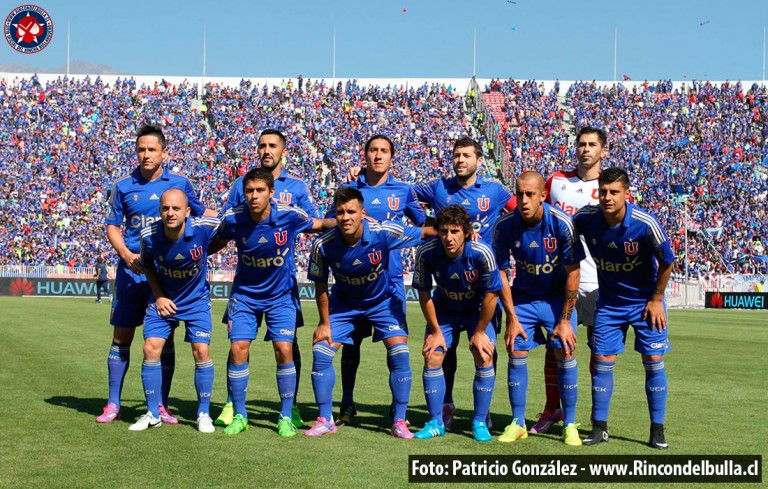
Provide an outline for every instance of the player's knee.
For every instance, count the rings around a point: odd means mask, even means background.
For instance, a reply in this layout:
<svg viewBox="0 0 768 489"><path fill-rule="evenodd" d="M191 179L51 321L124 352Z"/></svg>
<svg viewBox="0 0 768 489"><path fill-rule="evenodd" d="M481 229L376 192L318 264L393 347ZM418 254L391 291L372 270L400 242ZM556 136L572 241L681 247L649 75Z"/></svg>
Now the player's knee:
<svg viewBox="0 0 768 489"><path fill-rule="evenodd" d="M162 344L152 340L157 338L150 338L145 341L143 348L144 359L150 361L154 361L159 360L163 348Z"/></svg>
<svg viewBox="0 0 768 489"><path fill-rule="evenodd" d="M658 362L662 360L663 360L663 355L641 355L644 362Z"/></svg>
<svg viewBox="0 0 768 489"><path fill-rule="evenodd" d="M442 367L445 354L442 350L440 351L432 351L425 356L425 367L432 369Z"/></svg>
<svg viewBox="0 0 768 489"><path fill-rule="evenodd" d="M113 343L120 345L126 346L130 346L134 337L135 332L135 328L119 328L115 327L117 328L113 328Z"/></svg>
<svg viewBox="0 0 768 489"><path fill-rule="evenodd" d="M248 361L248 357L250 342L246 341L234 341L231 345L230 355L232 364L237 365L243 364Z"/></svg>
<svg viewBox="0 0 768 489"><path fill-rule="evenodd" d="M279 364L284 364L293 362L293 348L292 343L288 342L273 342L273 346L275 355L276 362Z"/></svg>
<svg viewBox="0 0 768 489"><path fill-rule="evenodd" d="M192 343L192 350L193 356L195 363L201 363L210 361L210 349L208 344L204 343Z"/></svg>

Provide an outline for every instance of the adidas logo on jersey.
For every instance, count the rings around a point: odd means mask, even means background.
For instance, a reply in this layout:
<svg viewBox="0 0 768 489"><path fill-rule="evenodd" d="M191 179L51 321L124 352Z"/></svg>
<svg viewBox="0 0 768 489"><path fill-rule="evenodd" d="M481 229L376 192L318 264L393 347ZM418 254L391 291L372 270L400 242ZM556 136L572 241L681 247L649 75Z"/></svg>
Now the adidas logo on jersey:
<svg viewBox="0 0 768 489"><path fill-rule="evenodd" d="M357 259L353 262L353 266L359 265L363 263L358 259Z"/></svg>
<svg viewBox="0 0 768 489"><path fill-rule="evenodd" d="M268 242L266 238L262 236L259 240L258 243L266 243Z"/></svg>
<svg viewBox="0 0 768 489"><path fill-rule="evenodd" d="M616 249L617 247L617 246L614 242L610 242L607 246L608 248L612 248Z"/></svg>
<svg viewBox="0 0 768 489"><path fill-rule="evenodd" d="M536 241L532 241L529 246L529 248L538 248L539 246Z"/></svg>
<svg viewBox="0 0 768 489"><path fill-rule="evenodd" d="M178 254L173 258L176 260L183 260L184 258L184 256L180 253Z"/></svg>
<svg viewBox="0 0 768 489"><path fill-rule="evenodd" d="M159 200L159 197L154 193L153 193L149 200Z"/></svg>
<svg viewBox="0 0 768 489"><path fill-rule="evenodd" d="M453 273L450 278L453 279L460 279L460 277L457 273Z"/></svg>
<svg viewBox="0 0 768 489"><path fill-rule="evenodd" d="M381 201L377 198L376 198L370 203L373 204L381 204Z"/></svg>
<svg viewBox="0 0 768 489"><path fill-rule="evenodd" d="M471 204L469 202L466 198L462 203L462 205L467 205L467 206Z"/></svg>

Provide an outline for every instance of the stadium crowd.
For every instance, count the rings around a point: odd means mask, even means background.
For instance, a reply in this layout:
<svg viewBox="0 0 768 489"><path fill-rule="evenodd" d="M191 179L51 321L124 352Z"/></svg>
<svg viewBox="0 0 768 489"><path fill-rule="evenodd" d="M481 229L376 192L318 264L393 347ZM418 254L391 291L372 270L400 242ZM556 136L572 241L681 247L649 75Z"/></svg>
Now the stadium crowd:
<svg viewBox="0 0 768 489"><path fill-rule="evenodd" d="M268 126L286 133L289 155L287 169L308 183L322 214L326 210L333 189L362 158L362 144L373 133L389 134L396 144L394 175L410 184L449 174L452 141L473 129L479 117L474 103L468 111L456 87L435 84L418 86L362 86L352 79L334 87L306 79L301 90L288 84L274 88L242 81L238 87L208 85L204 104L196 104L198 85L186 82L176 85L161 80L148 87L128 78L108 85L98 78L60 79L44 83L35 77L0 80L0 265L43 265L92 266L97 256L112 256L102 222L113 177L126 174L136 165L134 146L136 128L146 122L161 124L168 139L170 168L192 178L204 204L219 209L232 181L254 165L257 134ZM494 122L510 155L515 174L529 168L545 174L574 166L573 128L588 124L606 128L611 146L604 163L625 167L633 178L635 200L657 215L673 237L673 248L680 259L684 254L683 229L688 228L688 269L692 276L709 272L766 272L766 263L750 258L765 253L768 146L768 90L755 86L746 89L739 83L696 82L675 90L670 82L648 83L629 89L620 84L602 87L592 82L577 82L561 95L558 83L549 93L536 81L495 80L486 90L503 93L503 118ZM305 270L310 242L304 237L298 248L298 266ZM231 251L212 259L216 268L232 268L234 255ZM486 167L486 174L497 174L492 160ZM687 195L687 202L675 197L676 193Z"/></svg>

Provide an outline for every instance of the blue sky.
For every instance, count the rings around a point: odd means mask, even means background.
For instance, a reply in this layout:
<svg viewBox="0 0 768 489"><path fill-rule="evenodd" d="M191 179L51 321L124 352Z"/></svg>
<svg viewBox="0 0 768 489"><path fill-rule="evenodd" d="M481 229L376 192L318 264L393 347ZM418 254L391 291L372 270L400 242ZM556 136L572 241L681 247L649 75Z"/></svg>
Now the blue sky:
<svg viewBox="0 0 768 489"><path fill-rule="evenodd" d="M197 0L133 0L129 2L61 0L35 0L54 20L54 39L44 51L30 55L18 54L5 43L0 44L0 63L23 63L46 69L66 64L67 20L71 21L71 59L107 65L120 72L141 75L196 76L202 74L203 28L207 26L207 75L243 77L332 77L333 30L336 26L336 76L340 78L470 77L473 69L473 28L477 28L476 72L478 77L612 80L614 67L614 29L618 29L617 78L625 74L636 80L696 78L758 80L762 78L763 31L768 25L768 0L695 1L654 0L616 1L518 0L436 1L432 0L240 1L213 2ZM4 2L3 17L22 2Z"/></svg>

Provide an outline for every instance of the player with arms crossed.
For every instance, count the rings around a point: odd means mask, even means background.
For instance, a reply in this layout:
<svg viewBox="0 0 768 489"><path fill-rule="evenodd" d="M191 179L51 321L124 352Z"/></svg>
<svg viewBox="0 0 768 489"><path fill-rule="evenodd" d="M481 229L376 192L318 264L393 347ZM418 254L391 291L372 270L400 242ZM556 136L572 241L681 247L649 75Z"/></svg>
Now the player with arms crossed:
<svg viewBox="0 0 768 489"><path fill-rule="evenodd" d="M291 418L296 381L296 372L292 356L296 325L296 309L292 291L295 283L293 259L295 239L298 233L322 231L324 221L308 217L301 209L280 204L274 201L274 176L266 169L259 168L248 171L242 181L247 205L230 208L222 219L217 236L214 240L209 251L217 251L225 246L228 241L234 240L237 247L238 264L227 309L228 329L231 346L227 379L233 399L235 415L233 421L224 430L224 434L237 434L247 429L246 394L249 381L249 353L251 342L256 338L262 319L266 320L267 328L266 339L272 341L277 366L276 377L281 406L278 424L278 435L291 438L297 434ZM331 220L326 225L331 227L336 222Z"/></svg>
<svg viewBox="0 0 768 489"><path fill-rule="evenodd" d="M212 327L209 288L207 280L207 247L216 233L219 221L216 217L190 217L191 212L186 194L178 189L169 189L162 194L160 200L160 220L141 230L141 261L155 301L148 306L144 322L144 360L142 366L142 378L148 410L138 421L128 428L132 431L141 431L162 425L159 412L161 397L161 350L172 332L183 320L186 330L185 341L191 343L195 367L195 383L198 399L197 427L201 433L212 433L214 428L209 409L214 377L214 370L209 348Z"/></svg>
<svg viewBox="0 0 768 489"><path fill-rule="evenodd" d="M286 139L282 132L275 129L266 129L259 135L257 152L260 163L260 167L270 171L274 178L275 200L284 205L295 206L301 209L311 218L319 218L318 210L304 181L290 174L283 166L283 161L287 156ZM294 403L291 416L293 425L300 429L304 424L301 417L297 401L302 362L298 342L293 341L293 360L296 371L296 391L293 398ZM246 201L243 190L243 177L239 177L233 184L227 199L220 212L221 217L231 208L244 205ZM294 283L292 292L296 312L297 328L304 325L303 317L299 295L298 283L295 279L295 258L293 254L288 257L292 260ZM234 418L234 411L231 392L228 392L228 397L220 415L214 422L218 425L228 426ZM229 321L225 313L224 322Z"/></svg>
<svg viewBox="0 0 768 489"><path fill-rule="evenodd" d="M406 216L418 227L425 223L426 217L411 186L395 179L390 170L395 153L394 144L386 135L376 134L366 141L364 152L366 166L355 180L344 185L360 190L365 202L366 216L379 222L391 221L404 225ZM336 425L340 426L351 423L356 411L353 395L357 372L360 362L360 345L365 338L371 336L371 325L363 319L362 324L356 325L351 344L344 344L342 348L341 365L342 398ZM402 250L397 249L389 261L389 272L394 291L393 303L399 301L404 311L406 304L403 273ZM335 208L333 204L325 217L335 217Z"/></svg>
<svg viewBox="0 0 768 489"><path fill-rule="evenodd" d="M479 171L483 161L482 145L468 137L462 137L454 143L452 164L454 177L444 177L413 187L418 199L432 207L435 212L449 205L455 204L464 207L471 217L475 237L491 248L493 225L504 210L511 210L515 204L512 194L500 183L484 179ZM446 392L443 409L443 419L446 429L450 429L455 411L452 393L457 363L455 349L448 348L443 363L446 386ZM500 326L500 309L498 309L494 320L497 334ZM490 415L487 420L488 427L491 427ZM496 357L494 353L494 365Z"/></svg>
<svg viewBox="0 0 768 489"><path fill-rule="evenodd" d="M405 227L394 223L371 223L365 220L364 200L360 191L351 187L340 187L334 195L337 227L325 233L313 243L308 276L316 285L316 299L320 319L314 334L312 381L319 413L316 424L305 434L309 436L320 436L336 432L337 428L332 415L332 396L335 379L333 358L341 345L352 343L355 325L364 319L372 324L374 329L373 342L382 341L387 348L387 364L390 372L389 383L394 403L394 422L390 431L393 436L408 439L413 437L405 421L412 380L407 339L407 325L402 306L396 299L389 273L389 259L400 259L393 251L418 245L423 234L435 236L432 228ZM328 282L330 270L335 280L329 299Z"/></svg>
<svg viewBox="0 0 768 489"><path fill-rule="evenodd" d="M584 205L598 205L598 179L601 169L601 163L607 152L608 146L606 134L602 129L586 126L578 131L575 148L578 167L569 171L557 171L547 179L545 186L547 203L562 210L572 216ZM557 360L553 348L547 348L544 365L546 400L545 408L538 415L538 422L530 429L531 433L547 433L553 424L563 420L563 412L560 405L560 390L557 383ZM586 258L581 262L579 289L576 310L578 322L587 326L588 337L594 324L595 306L598 293L597 275L594 262L585 247Z"/></svg>
<svg viewBox="0 0 768 489"><path fill-rule="evenodd" d="M423 375L424 390L430 419L423 429L414 434L415 438L426 439L444 435L445 431L442 415L442 408L445 391L445 380L441 364L448 346L456 349L461 332L466 330L475 365L475 375L473 385L474 401L473 438L481 442L492 441L486 422L494 389L495 375L493 364L496 336L492 321L502 284L491 248L479 241L471 241L473 231L470 216L462 206L453 205L442 208L437 214L435 224L439 238L431 240L419 247L416 256L416 269L412 286L419 291L420 306L427 322L427 328L422 352L425 360ZM433 278L437 286L432 294Z"/></svg>
<svg viewBox="0 0 768 489"><path fill-rule="evenodd" d="M628 327L632 326L635 333L634 349L641 354L646 374L645 386L651 422L649 444L654 449L668 449L664 434L664 419L667 395L667 381L663 355L670 349L668 340L666 307L664 301L664 293L672 271L674 258L667 235L654 217L628 202L630 182L627 173L619 168L609 168L601 172L599 179L600 207L585 206L574 217L576 232L584 237L596 265L600 292L597 302L594 330L589 342L595 366L592 375L593 424L591 434L583 441L586 446L608 441L607 420L614 382L613 372L616 356L623 352Z"/></svg>
<svg viewBox="0 0 768 489"><path fill-rule="evenodd" d="M163 164L168 152L165 138L160 128L152 125L145 125L137 132L136 149L139 164L130 175L117 180L111 191L109 204L110 210L106 220L108 240L119 256L115 280L115 299L112 305L110 322L113 327L113 338L107 361L109 386L109 398L102 414L95 419L99 423L110 423L119 417L121 393L125 376L130 362L130 348L136 328L142 324L151 295L151 291L140 262L140 232L142 228L160 220L158 203L163 192L170 188L182 189L187 195L192 216L217 215L214 211L208 210L198 199L189 179L169 171ZM158 410L163 423L175 424L179 421L167 410L168 397L175 366L175 354L172 334L165 345L161 354L162 372L162 405Z"/></svg>
<svg viewBox="0 0 768 489"><path fill-rule="evenodd" d="M516 180L517 208L497 221L494 231L494 245L504 287L500 294L506 315L505 342L509 356L508 373L508 387L513 420L498 440L502 442L514 442L528 437L525 418L528 378L527 363L529 351L544 343L555 351L558 362L557 381L563 402L565 421L563 439L566 445L581 445L575 418L578 372L576 360L574 356L576 341L576 318L573 312L576 302L580 271L579 263L585 256L580 242L575 234L571 218L560 210L545 203L544 178L537 172L525 171ZM510 290L507 272L510 254L515 260L515 280Z"/></svg>

